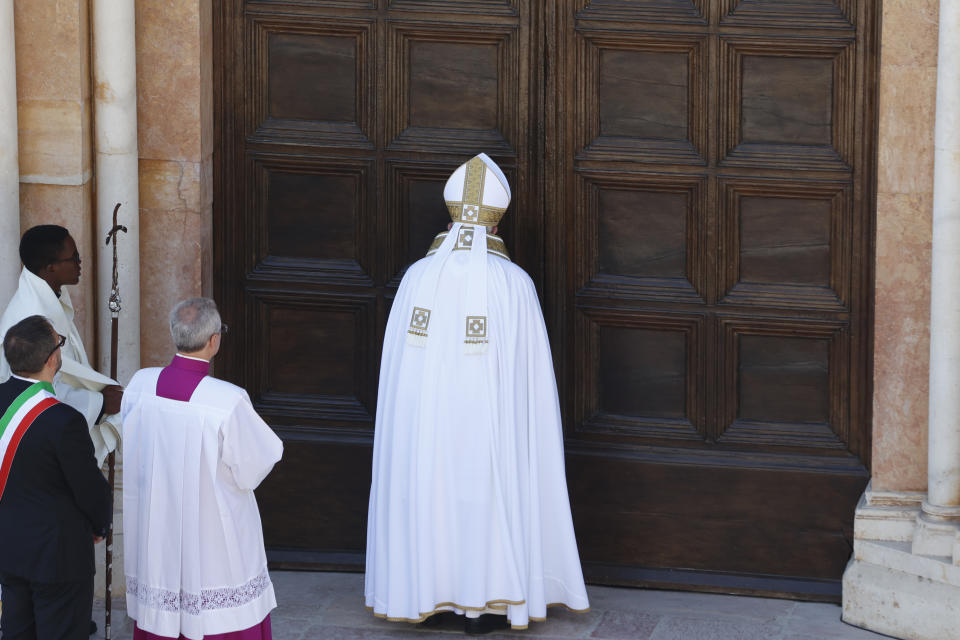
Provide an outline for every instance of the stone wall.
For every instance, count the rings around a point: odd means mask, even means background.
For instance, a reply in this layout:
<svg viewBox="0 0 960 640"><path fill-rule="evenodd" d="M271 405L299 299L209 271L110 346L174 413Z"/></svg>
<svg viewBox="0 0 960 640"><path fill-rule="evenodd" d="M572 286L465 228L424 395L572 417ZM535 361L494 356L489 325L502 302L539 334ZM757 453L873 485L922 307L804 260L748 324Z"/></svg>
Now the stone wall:
<svg viewBox="0 0 960 640"><path fill-rule="evenodd" d="M141 358L143 367L166 364L174 352L167 321L169 309L180 299L198 295L212 295L212 214L213 92L212 9L210 0L139 1L136 6L141 228Z"/></svg>
<svg viewBox="0 0 960 640"><path fill-rule="evenodd" d="M98 245L93 235L93 170L88 0L19 0L14 2L18 108L21 230L43 223L59 224L68 228L76 240L83 261L81 283L69 291L76 310L76 322L88 351L95 345L96 322L90 306L94 301L95 265L94 252Z"/></svg>
<svg viewBox="0 0 960 640"><path fill-rule="evenodd" d="M884 0L880 84L876 258L872 484L876 491L924 491L927 484L927 442L931 243L933 188L933 146L936 99L936 76L939 4L937 0Z"/></svg>

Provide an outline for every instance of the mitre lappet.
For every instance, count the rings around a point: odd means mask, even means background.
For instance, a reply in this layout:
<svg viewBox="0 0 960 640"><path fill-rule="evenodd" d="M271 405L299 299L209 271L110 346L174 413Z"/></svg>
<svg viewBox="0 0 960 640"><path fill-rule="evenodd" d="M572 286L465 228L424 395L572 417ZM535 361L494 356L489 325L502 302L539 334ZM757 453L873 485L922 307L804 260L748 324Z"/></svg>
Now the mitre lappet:
<svg viewBox="0 0 960 640"><path fill-rule="evenodd" d="M490 235L488 243L487 228L498 225L511 200L511 191L505 175L492 159L482 152L457 168L445 183L444 196L453 224L448 233L438 236L439 246L432 254L414 298L409 314L410 321L406 341L413 346L424 347L429 339L431 315L437 304L437 286L446 261L454 250L470 250L470 271L466 286L466 314L462 321L464 350L468 354L481 354L487 351L490 333L497 328L490 326L487 310L487 269L488 249L495 254L506 255L499 238Z"/></svg>

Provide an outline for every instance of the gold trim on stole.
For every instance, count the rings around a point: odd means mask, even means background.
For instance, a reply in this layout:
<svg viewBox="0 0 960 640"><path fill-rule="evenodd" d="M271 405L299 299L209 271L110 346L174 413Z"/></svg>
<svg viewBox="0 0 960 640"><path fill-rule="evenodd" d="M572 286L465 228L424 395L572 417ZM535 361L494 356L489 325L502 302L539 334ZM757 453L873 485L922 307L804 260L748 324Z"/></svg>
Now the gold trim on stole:
<svg viewBox="0 0 960 640"><path fill-rule="evenodd" d="M487 249L489 254L496 255L509 261L510 257L503 240L499 237L488 233L486 237L487 239ZM426 255L429 256L435 253L439 248L448 233L445 231L438 234L432 242ZM465 250L469 247L455 245L453 251Z"/></svg>

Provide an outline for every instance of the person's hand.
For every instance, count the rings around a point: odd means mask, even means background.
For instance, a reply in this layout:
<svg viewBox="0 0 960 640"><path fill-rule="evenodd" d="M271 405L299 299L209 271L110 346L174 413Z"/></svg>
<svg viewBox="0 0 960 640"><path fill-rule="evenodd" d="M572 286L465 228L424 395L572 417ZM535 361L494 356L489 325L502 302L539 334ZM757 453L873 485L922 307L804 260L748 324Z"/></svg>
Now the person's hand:
<svg viewBox="0 0 960 640"><path fill-rule="evenodd" d="M112 415L120 412L121 405L123 394L123 387L116 385L111 385L103 388L101 392L103 396L103 415Z"/></svg>
<svg viewBox="0 0 960 640"><path fill-rule="evenodd" d="M93 540L94 544L97 544L104 540L104 537L98 536L94 534L93 536Z"/></svg>

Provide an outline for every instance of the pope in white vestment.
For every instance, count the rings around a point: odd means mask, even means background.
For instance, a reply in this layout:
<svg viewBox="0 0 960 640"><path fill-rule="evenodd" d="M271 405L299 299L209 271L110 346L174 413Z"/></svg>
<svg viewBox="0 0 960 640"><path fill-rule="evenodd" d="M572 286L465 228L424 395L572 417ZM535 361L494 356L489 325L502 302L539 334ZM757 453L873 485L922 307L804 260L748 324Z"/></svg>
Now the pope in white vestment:
<svg viewBox="0 0 960 640"><path fill-rule="evenodd" d="M269 614L277 602L268 572L261 523L254 490L282 457L282 442L257 414L244 389L208 375L209 361L217 351L224 330L212 299L196 298L179 303L171 315L171 327L178 353L168 367L138 370L125 390L121 412L124 438L123 525L128 615L136 621L134 640L178 639L269 640L271 636ZM184 347L183 331L198 336L193 347Z"/></svg>
<svg viewBox="0 0 960 640"><path fill-rule="evenodd" d="M8 329L21 320L32 315L42 315L48 319L56 332L67 338L62 350L63 367L54 379L54 388L58 399L78 410L86 419L98 464L102 466L107 454L117 448L119 437L119 421L116 415L102 415L104 387L118 384L112 379L96 371L90 364L79 333L74 323L74 309L67 289L62 287L58 296L46 281L32 272L26 266L22 269L17 290L0 318L0 336L4 336ZM5 381L12 375L6 359L0 351L0 383ZM75 261L76 266L68 265L79 275L79 255L60 262ZM66 235L67 240L72 244L73 239Z"/></svg>
<svg viewBox="0 0 960 640"><path fill-rule="evenodd" d="M440 611L453 611L475 617L482 613L504 613L513 628L526 628L529 620L543 620L551 604L583 612L588 606L567 494L559 404L549 345L538 297L529 275L510 261L501 239L486 232L496 225L510 201L510 188L501 170L483 153L457 168L443 192L454 223L448 232L438 235L427 257L411 265L403 278L387 323L380 377L367 538L365 600L376 616L417 623Z"/></svg>

